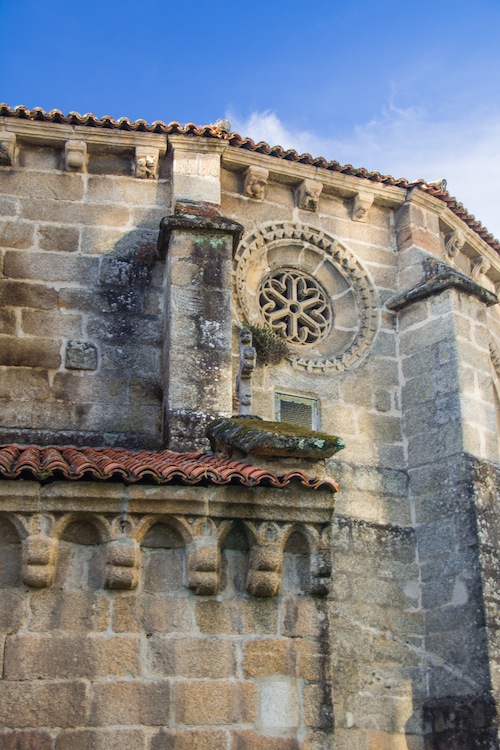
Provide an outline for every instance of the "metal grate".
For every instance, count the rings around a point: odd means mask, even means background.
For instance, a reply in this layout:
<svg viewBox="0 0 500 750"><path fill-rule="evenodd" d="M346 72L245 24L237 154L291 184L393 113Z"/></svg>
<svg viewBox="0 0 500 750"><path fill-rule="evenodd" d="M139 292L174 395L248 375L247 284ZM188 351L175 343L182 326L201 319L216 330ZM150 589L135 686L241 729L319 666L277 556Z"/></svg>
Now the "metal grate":
<svg viewBox="0 0 500 750"><path fill-rule="evenodd" d="M319 417L318 400L280 393L276 393L276 420L285 422L309 429L317 430L319 427Z"/></svg>

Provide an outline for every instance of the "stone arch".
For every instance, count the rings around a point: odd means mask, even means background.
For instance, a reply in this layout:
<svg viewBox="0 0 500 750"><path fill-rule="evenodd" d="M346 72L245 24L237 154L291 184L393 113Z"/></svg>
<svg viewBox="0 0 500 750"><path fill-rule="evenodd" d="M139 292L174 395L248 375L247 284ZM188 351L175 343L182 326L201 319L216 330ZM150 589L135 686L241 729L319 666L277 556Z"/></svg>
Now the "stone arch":
<svg viewBox="0 0 500 750"><path fill-rule="evenodd" d="M56 528L55 533L59 540L55 580L55 586L67 589L94 591L103 587L105 576L106 550L106 544L109 540L109 530L105 520L95 515L74 513L69 514L62 519Z"/></svg>
<svg viewBox="0 0 500 750"><path fill-rule="evenodd" d="M301 524L294 524L290 529L284 542L283 553L282 594L291 594L302 595L309 592L310 584L311 546L311 540L306 528Z"/></svg>
<svg viewBox="0 0 500 750"><path fill-rule="evenodd" d="M226 528L220 538L221 564L221 589L227 593L244 593L249 563L249 557L252 540L252 536L246 524L240 520L233 520Z"/></svg>
<svg viewBox="0 0 500 750"><path fill-rule="evenodd" d="M189 525L184 519L175 516L162 514L158 514L146 517L138 527L135 536L136 541L142 546L144 538L152 527L158 524L168 525L183 539L184 546L188 546L193 540L193 536L190 530Z"/></svg>
<svg viewBox="0 0 500 750"><path fill-rule="evenodd" d="M141 586L144 591L153 594L173 594L184 588L186 584L186 543L187 531L176 518L165 516L158 516L141 529Z"/></svg>

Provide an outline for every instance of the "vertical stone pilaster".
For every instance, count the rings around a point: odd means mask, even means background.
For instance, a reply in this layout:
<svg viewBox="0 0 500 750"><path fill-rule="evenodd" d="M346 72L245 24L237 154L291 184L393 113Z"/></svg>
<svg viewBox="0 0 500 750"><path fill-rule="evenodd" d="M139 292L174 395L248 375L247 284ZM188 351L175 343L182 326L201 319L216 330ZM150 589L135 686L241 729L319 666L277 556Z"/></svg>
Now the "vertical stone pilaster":
<svg viewBox="0 0 500 750"><path fill-rule="evenodd" d="M171 136L168 137L169 147L173 154L173 168L172 172L173 180L173 201L188 199L190 200L208 202L220 205L221 199L220 177L221 163L221 156L227 146L227 142L222 140L210 140L200 137Z"/></svg>
<svg viewBox="0 0 500 750"><path fill-rule="evenodd" d="M450 267L428 256L421 267L421 281L388 302L388 307L398 313L400 351L403 379L402 393L403 429L407 452L409 488L421 576L421 602L425 626L424 661L427 689L424 706L432 731L432 747L447 748L477 747L487 736L495 747L494 711L491 707L492 668L485 602L486 591L482 557L482 542L473 469L474 460L498 460L493 399L488 399L487 380L492 387L487 340L485 307L497 302L496 296ZM418 246L417 238L410 233L408 240L414 250ZM426 234L421 226L416 233L422 238ZM483 716L484 721L479 724L475 714ZM443 715L448 723L444 731Z"/></svg>
<svg viewBox="0 0 500 750"><path fill-rule="evenodd" d="M222 217L214 204L184 201L177 203L175 214L162 220L158 245L160 253L166 254L166 268L165 283L166 305L164 353L164 398L163 407L165 444L173 450L190 450L208 445L204 433L207 422L217 416L229 416L232 408L231 335L231 266L233 246L238 241L243 229L238 223Z"/></svg>

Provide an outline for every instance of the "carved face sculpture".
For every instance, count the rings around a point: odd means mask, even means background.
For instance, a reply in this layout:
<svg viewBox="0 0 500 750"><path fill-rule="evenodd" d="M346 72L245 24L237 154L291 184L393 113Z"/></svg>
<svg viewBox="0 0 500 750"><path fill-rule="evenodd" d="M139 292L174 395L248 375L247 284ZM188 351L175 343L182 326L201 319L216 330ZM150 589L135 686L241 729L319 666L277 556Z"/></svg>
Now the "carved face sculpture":
<svg viewBox="0 0 500 750"><path fill-rule="evenodd" d="M316 211L318 207L319 199L320 195L322 191L322 185L307 185L305 189L304 204L304 208L311 211Z"/></svg>
<svg viewBox="0 0 500 750"><path fill-rule="evenodd" d="M265 196L266 185L266 181L262 178L255 176L248 179L246 187L246 194L255 199L262 200Z"/></svg>

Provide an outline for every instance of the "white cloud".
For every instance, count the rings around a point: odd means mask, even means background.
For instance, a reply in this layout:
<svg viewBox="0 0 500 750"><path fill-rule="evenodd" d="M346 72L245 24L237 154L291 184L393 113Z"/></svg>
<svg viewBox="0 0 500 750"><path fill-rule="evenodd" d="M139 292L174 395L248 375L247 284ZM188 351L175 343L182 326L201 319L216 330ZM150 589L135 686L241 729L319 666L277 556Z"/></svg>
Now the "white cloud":
<svg viewBox="0 0 500 750"><path fill-rule="evenodd" d="M458 112L446 119L435 121L425 110L415 107L399 109L391 105L377 117L366 123L354 127L350 134L337 135L333 132L318 133L297 129L286 124L273 112L252 112L248 118L228 115L234 130L257 141L262 139L271 145L278 145L345 163L412 180L421 177L429 181L445 177L448 182L448 190L496 236L500 238L500 112L482 111Z"/></svg>

